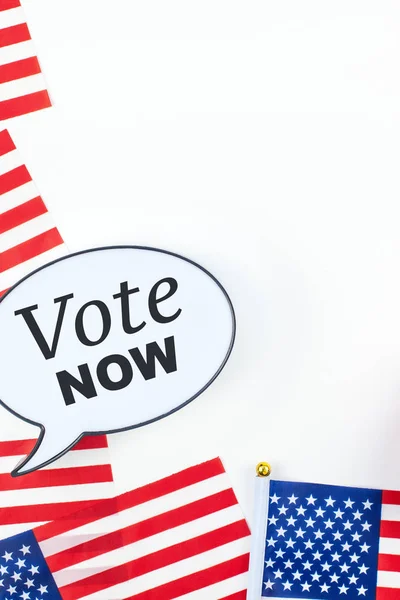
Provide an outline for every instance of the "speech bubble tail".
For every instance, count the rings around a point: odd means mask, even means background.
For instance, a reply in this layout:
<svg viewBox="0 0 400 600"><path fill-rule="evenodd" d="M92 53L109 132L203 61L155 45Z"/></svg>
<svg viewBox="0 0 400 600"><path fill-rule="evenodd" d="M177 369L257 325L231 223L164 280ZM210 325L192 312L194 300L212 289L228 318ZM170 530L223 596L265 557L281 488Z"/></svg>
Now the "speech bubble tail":
<svg viewBox="0 0 400 600"><path fill-rule="evenodd" d="M64 454L78 441L80 435L74 435L68 430L60 434L60 430L56 430L52 433L44 428L32 452L18 464L11 474L14 477L29 473L45 466L61 457Z"/></svg>

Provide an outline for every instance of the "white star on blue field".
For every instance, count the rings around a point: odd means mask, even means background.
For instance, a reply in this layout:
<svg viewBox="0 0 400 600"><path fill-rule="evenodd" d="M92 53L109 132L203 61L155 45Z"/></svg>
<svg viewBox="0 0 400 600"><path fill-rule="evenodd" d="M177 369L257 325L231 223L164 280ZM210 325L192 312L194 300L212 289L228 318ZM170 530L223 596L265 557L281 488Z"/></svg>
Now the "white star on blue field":
<svg viewBox="0 0 400 600"><path fill-rule="evenodd" d="M375 490L311 484L271 481L262 593L264 597L303 599L350 600L358 599L375 600L376 592L379 536L382 492Z"/></svg>
<svg viewBox="0 0 400 600"><path fill-rule="evenodd" d="M34 535L32 531L28 531L0 541L0 600L62 600L59 592Z"/></svg>

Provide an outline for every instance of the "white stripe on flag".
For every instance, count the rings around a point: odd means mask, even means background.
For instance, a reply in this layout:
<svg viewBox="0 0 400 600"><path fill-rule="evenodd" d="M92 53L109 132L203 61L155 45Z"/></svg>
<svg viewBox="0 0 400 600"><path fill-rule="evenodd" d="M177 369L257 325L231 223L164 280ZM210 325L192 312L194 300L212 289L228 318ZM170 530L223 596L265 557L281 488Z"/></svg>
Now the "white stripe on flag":
<svg viewBox="0 0 400 600"><path fill-rule="evenodd" d="M0 157L0 175L10 171L21 165L21 159L20 155L17 150L14 150ZM2 202L0 205L0 211L3 212L2 207Z"/></svg>
<svg viewBox="0 0 400 600"><path fill-rule="evenodd" d="M400 521L400 505L384 504L382 504L382 510L381 517L383 521Z"/></svg>
<svg viewBox="0 0 400 600"><path fill-rule="evenodd" d="M95 464L108 464L110 460L109 452L108 448L99 448L95 449L75 451L71 451L62 457L62 459L41 468L42 471L46 470L50 470L55 468L60 469L67 469L72 467L87 466L92 466ZM25 454L18 456L14 456L0 457L0 473L10 473L23 458L25 458Z"/></svg>
<svg viewBox="0 0 400 600"><path fill-rule="evenodd" d="M400 555L400 539L396 538L385 538L381 537L379 543L379 554L385 554Z"/></svg>
<svg viewBox="0 0 400 600"><path fill-rule="evenodd" d="M25 77L1 84L0 90L1 100L8 100L47 89L44 77L42 73L35 74Z"/></svg>
<svg viewBox="0 0 400 600"><path fill-rule="evenodd" d="M3 65L7 64L35 56L36 55L36 51L32 40L29 40L22 42L1 48L0 49L0 64Z"/></svg>
<svg viewBox="0 0 400 600"><path fill-rule="evenodd" d="M46 212L46 213L32 219L0 235L0 252L3 252L20 244L40 234L50 230L54 227L54 222L50 213Z"/></svg>
<svg viewBox="0 0 400 600"><path fill-rule="evenodd" d="M28 530L41 525L43 523L20 523L22 524L0 525L0 539L5 539L8 537L22 533Z"/></svg>
<svg viewBox="0 0 400 600"><path fill-rule="evenodd" d="M6 212L38 196L38 190L32 180L0 196L0 213Z"/></svg>
<svg viewBox="0 0 400 600"><path fill-rule="evenodd" d="M378 587L391 588L400 588L400 572L378 571L377 584ZM400 596L400 590L399 592L399 598Z"/></svg>
<svg viewBox="0 0 400 600"><path fill-rule="evenodd" d="M110 482L102 483L78 484L67 486L59 486L16 490L4 491L0 491L0 507L22 506L42 504L50 504L62 502L69 502L107 498L113 495L113 484Z"/></svg>
<svg viewBox="0 0 400 600"><path fill-rule="evenodd" d="M22 7L16 7L16 8L0 11L0 29L9 27L26 22L26 18Z"/></svg>

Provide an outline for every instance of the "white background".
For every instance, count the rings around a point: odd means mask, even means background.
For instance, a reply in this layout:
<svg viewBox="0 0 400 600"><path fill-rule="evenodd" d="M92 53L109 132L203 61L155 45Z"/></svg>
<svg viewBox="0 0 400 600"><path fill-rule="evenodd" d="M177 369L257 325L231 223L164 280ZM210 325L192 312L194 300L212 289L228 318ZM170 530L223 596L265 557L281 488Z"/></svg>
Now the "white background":
<svg viewBox="0 0 400 600"><path fill-rule="evenodd" d="M110 437L115 478L121 490L162 476L188 465L220 454L247 516L251 522L254 466L262 458L270 461L278 478L400 489L400 287L399 282L400 6L397 0L280 1L190 0L67 0L25 0L24 5L55 108L6 123L70 250L110 244L140 244L160 247L188 256L210 270L227 287L237 312L238 333L233 355L218 380L198 400L174 415L145 428Z"/></svg>

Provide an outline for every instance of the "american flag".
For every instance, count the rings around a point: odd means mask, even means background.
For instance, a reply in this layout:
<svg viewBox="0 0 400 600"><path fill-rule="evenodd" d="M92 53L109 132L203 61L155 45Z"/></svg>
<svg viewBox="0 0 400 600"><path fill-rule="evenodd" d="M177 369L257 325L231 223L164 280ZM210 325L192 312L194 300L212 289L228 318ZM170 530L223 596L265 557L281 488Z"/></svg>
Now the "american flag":
<svg viewBox="0 0 400 600"><path fill-rule="evenodd" d="M249 530L220 460L213 459L109 500L105 500L70 516L3 540L0 544L0 588L12 597L29 599L42 598L70 600L122 600L170 600L177 598L188 600L245 600L249 554Z"/></svg>
<svg viewBox="0 0 400 600"><path fill-rule="evenodd" d="M23 277L33 270L69 252L42 199L7 130L0 131L0 296L10 287Z"/></svg>
<svg viewBox="0 0 400 600"><path fill-rule="evenodd" d="M262 597L323 600L353 599L380 600L400 600L400 493L368 489L301 483L271 481L262 590Z"/></svg>
<svg viewBox="0 0 400 600"><path fill-rule="evenodd" d="M19 460L31 451L37 441L28 439L0 441L0 539L7 537L89 506L96 501L112 497L115 493L106 436L86 436L70 452L48 467L43 469L17 478L11 477L10 472L18 464Z"/></svg>
<svg viewBox="0 0 400 600"><path fill-rule="evenodd" d="M59 518L66 514L88 506L94 502L114 495L113 480L106 436L89 436L80 441L72 451L48 467L34 473L15 478L9 475L16 466L34 447L36 440L27 439L18 433L26 428L18 420L18 425L14 424L8 412L1 408L0 440L0 539L20 532L43 523ZM53 259L69 253L44 204L38 193L37 189L8 132L0 131L0 296L27 273ZM4 8L12 8L12 2L0 0L0 19Z"/></svg>
<svg viewBox="0 0 400 600"><path fill-rule="evenodd" d="M51 103L46 87L45 81L38 61L22 7L19 0L0 0L0 120L4 120L49 107Z"/></svg>

